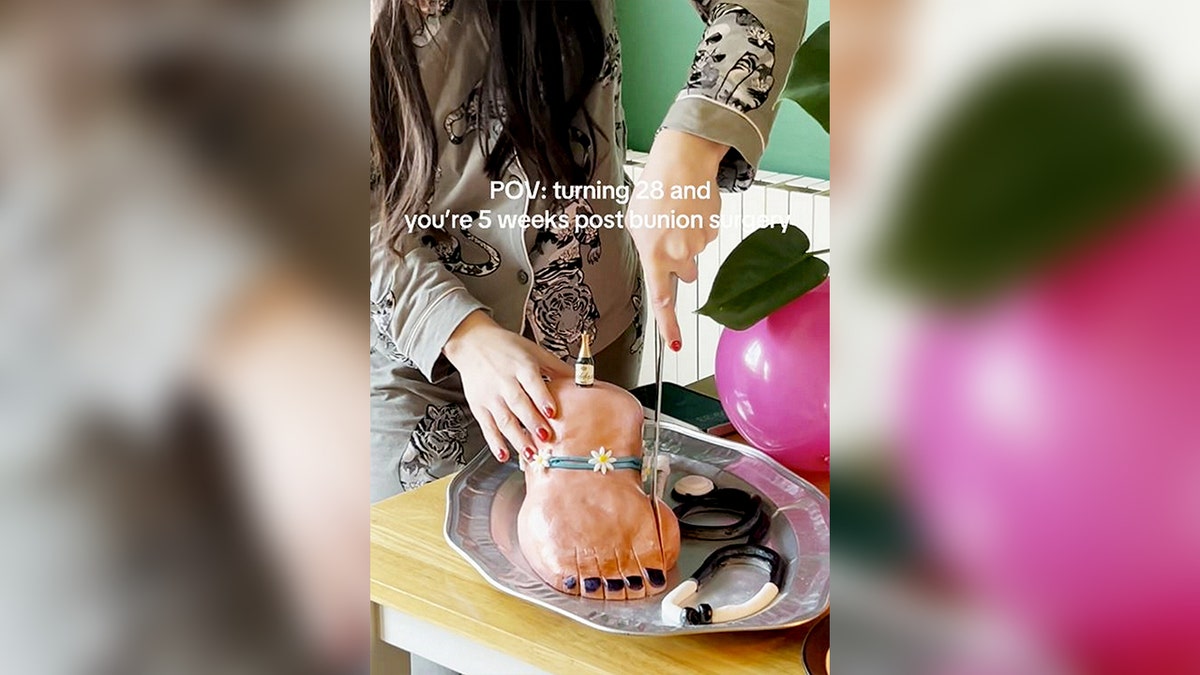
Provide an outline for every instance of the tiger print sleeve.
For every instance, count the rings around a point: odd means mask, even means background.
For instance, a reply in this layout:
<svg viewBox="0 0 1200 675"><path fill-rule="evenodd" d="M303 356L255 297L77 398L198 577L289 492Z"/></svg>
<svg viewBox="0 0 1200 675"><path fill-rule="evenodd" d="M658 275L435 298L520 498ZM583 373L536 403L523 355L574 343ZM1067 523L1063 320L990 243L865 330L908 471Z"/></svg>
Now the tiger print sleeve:
<svg viewBox="0 0 1200 675"><path fill-rule="evenodd" d="M456 276L445 268L431 249L420 246L401 257L379 240L377 228L372 228L371 257L371 310L373 326L372 349L384 353L401 364L418 370L430 383L436 383L453 373L452 367L442 354L442 349L452 333L469 314L477 310L491 311L488 307L473 296Z"/></svg>
<svg viewBox="0 0 1200 675"><path fill-rule="evenodd" d="M807 0L691 0L707 25L695 54L686 85L668 112L661 128L687 132L731 147L722 162L716 181L723 190L740 191L750 187L768 140L776 114L776 105L783 90L793 57L803 37L807 16Z"/></svg>

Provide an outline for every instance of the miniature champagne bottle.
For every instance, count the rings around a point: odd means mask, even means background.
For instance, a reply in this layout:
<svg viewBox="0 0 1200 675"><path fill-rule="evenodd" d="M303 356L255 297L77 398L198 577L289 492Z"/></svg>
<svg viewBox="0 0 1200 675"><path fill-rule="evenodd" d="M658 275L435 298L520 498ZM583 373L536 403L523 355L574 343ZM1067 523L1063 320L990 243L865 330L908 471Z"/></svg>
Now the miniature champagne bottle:
<svg viewBox="0 0 1200 675"><path fill-rule="evenodd" d="M590 344L590 333L584 332L581 338L581 346L579 354L575 364L575 382L577 386L588 387L594 385L594 360L591 353Z"/></svg>

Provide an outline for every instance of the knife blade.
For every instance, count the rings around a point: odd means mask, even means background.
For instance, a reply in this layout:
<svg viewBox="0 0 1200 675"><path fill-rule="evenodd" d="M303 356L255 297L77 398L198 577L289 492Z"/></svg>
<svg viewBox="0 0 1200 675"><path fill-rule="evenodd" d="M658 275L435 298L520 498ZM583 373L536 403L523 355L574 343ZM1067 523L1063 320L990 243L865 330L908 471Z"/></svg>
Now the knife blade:
<svg viewBox="0 0 1200 675"><path fill-rule="evenodd" d="M660 334L656 342L655 357L656 388L653 427L653 437L650 460L651 481L649 487L649 492L652 497L656 497L658 487L657 480L659 468L658 461L661 433L661 415L663 384L663 351L664 341Z"/></svg>
<svg viewBox="0 0 1200 675"><path fill-rule="evenodd" d="M657 338L655 345L655 366L656 392L653 425L653 439L649 458L650 480L647 490L653 514L656 531L661 552L665 553L662 536L661 516L657 505L659 482L659 456L661 433L661 417L663 382L664 340L660 331L656 330ZM672 275L672 297L676 296L678 278Z"/></svg>
<svg viewBox="0 0 1200 675"><path fill-rule="evenodd" d="M649 456L649 472L650 478L647 490L651 508L654 516L654 523L659 546L661 552L666 551L663 547L661 517L658 509L657 498L659 469L658 462L660 444L661 428L660 420L661 416L663 372L663 351L664 341L660 333L656 341L655 358L656 395L653 423L653 438Z"/></svg>

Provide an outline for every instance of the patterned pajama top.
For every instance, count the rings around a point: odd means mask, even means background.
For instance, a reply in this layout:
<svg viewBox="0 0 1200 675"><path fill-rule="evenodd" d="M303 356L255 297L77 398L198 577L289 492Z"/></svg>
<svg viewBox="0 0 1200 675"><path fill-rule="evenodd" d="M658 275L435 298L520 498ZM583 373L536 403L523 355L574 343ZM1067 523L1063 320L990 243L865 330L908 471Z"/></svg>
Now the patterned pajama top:
<svg viewBox="0 0 1200 675"><path fill-rule="evenodd" d="M541 197L513 199L492 192L478 133L494 138L509 111L481 105L479 93L488 58L487 35L479 20L484 0L435 0L424 29L414 37L421 75L438 133L437 181L428 214L459 216L460 228L417 229L423 245L401 257L388 248L377 225L371 228L372 501L447 475L475 456L485 445L463 399L461 383L440 349L464 317L478 309L487 310L499 325L529 337L569 363L578 349L582 333L591 332L596 353L633 333L618 346L638 359L642 342L642 288L639 263L632 241L624 229L501 228L502 219L522 214L613 215L624 207L612 200L575 199L563 204ZM743 190L750 186L775 116L775 106L806 25L807 0L692 0L706 26L685 85L661 125L732 146L717 177L722 190ZM572 140L576 160L596 184L619 185L623 182L626 130L621 98L621 49L611 0L594 0L606 38L602 72L585 105L599 133L589 137L581 118ZM501 180L526 182L519 160L511 160Z"/></svg>

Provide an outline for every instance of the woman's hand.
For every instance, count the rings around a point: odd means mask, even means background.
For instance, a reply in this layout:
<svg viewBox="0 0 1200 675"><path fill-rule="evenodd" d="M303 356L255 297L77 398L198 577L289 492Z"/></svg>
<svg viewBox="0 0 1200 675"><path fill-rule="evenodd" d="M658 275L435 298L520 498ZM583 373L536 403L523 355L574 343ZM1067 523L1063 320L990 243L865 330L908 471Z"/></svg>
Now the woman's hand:
<svg viewBox="0 0 1200 675"><path fill-rule="evenodd" d="M532 445L531 434L535 434L543 441L549 440L553 432L545 420L556 415L556 402L542 379L542 374L573 377L573 369L534 343L498 325L484 311L475 311L463 320L449 338L442 352L459 372L468 404L493 454L502 462L510 459L505 439L519 452Z"/></svg>
<svg viewBox="0 0 1200 675"><path fill-rule="evenodd" d="M715 180L721 160L728 151L728 146L682 132L662 130L655 140L639 182L651 187L661 187L661 197L653 198L657 190L638 188L629 205L626 222L639 253L648 290L648 299L656 317L660 334L673 351L679 351L682 345L675 307L675 277L688 284L697 279L696 257L718 234L721 201ZM700 216L703 227L681 229L661 227L639 227L637 223L653 223L656 216L668 215L673 212L678 216ZM680 186L707 186L707 197L674 198L671 190Z"/></svg>

